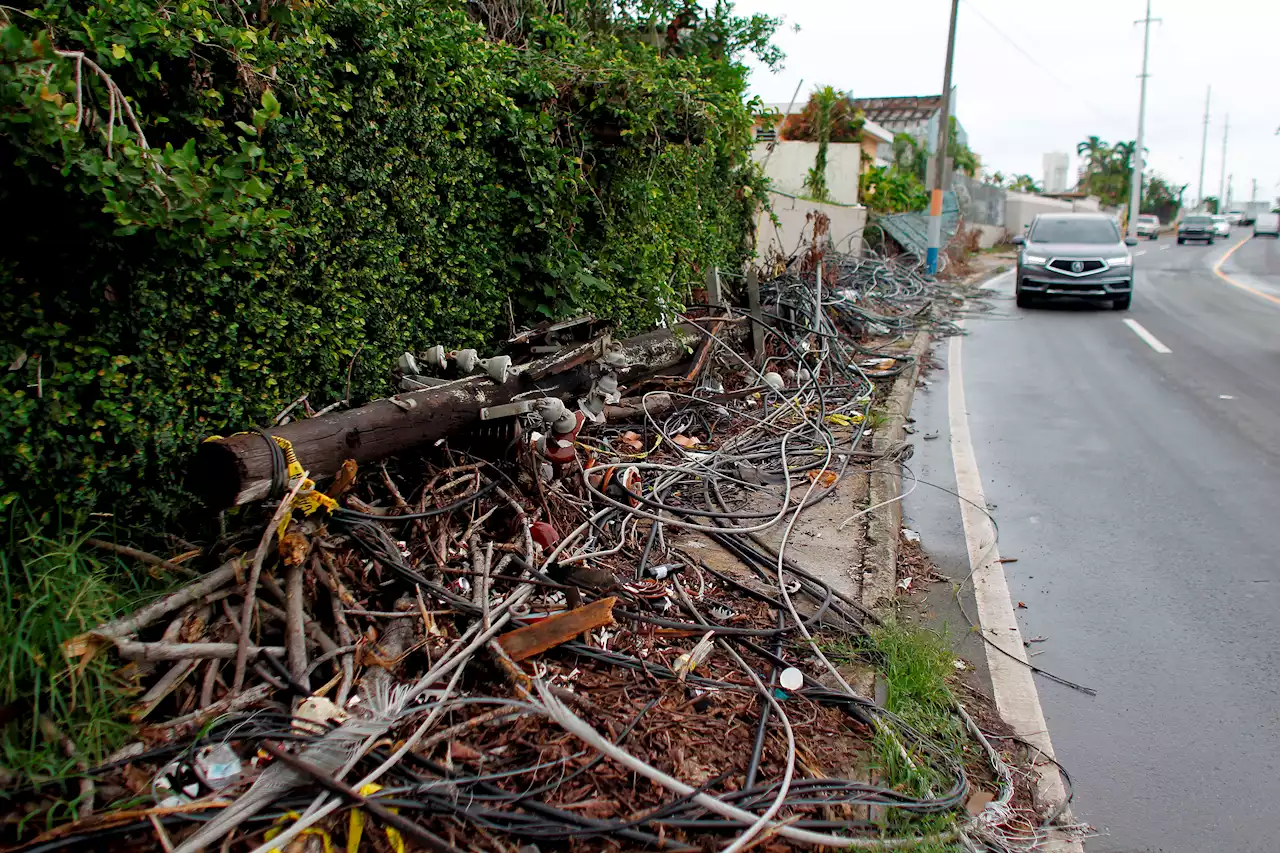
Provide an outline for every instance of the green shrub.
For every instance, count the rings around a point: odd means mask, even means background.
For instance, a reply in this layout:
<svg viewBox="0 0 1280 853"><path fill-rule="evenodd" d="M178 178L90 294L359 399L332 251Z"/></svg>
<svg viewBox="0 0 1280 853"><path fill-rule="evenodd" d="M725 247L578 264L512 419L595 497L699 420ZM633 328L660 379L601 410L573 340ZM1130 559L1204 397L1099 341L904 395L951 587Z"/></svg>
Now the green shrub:
<svg viewBox="0 0 1280 853"><path fill-rule="evenodd" d="M751 140L741 52L752 48L771 61L768 18L736 19L727 4L717 6L689 43L659 49L635 34L646 30L621 6L569 3L569 15L549 15L527 2L520 32L501 42L449 0L345 0L289 5L223 0L184 0L161 7L135 0L55 0L27 14L0 10L0 111L0 207L16 212L0 261L0 368L0 441L0 506L22 495L35 507L68 504L171 515L189 505L181 469L196 441L262 422L304 391L318 404L343 397L348 365L359 351L352 384L357 399L386 393L386 368L400 351L434 344L485 346L505 334L509 306L518 323L590 311L632 330L651 323L707 265L739 266L761 180L746 156ZM79 63L83 110L78 109L75 50L97 63L131 105L137 128L88 62ZM669 21L676 4L657 3L644 20Z"/></svg>

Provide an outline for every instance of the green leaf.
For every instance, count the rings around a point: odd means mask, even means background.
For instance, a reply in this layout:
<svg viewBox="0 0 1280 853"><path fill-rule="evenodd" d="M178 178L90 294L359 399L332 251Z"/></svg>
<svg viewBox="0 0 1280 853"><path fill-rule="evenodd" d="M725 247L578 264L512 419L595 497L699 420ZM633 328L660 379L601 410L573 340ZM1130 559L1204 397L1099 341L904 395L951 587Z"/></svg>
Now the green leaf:
<svg viewBox="0 0 1280 853"><path fill-rule="evenodd" d="M112 45L112 55L117 59L124 59L126 51L124 47L118 43Z"/></svg>
<svg viewBox="0 0 1280 853"><path fill-rule="evenodd" d="M274 118L280 114L280 106L279 102L271 90L267 89L262 93L261 100L262 107Z"/></svg>

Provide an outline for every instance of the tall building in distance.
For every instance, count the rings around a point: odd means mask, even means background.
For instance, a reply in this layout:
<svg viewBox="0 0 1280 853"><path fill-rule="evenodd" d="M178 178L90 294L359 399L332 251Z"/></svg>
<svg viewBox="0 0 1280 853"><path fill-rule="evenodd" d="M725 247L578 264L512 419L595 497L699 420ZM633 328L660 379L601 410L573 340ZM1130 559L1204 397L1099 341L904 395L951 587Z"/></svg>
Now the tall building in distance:
<svg viewBox="0 0 1280 853"><path fill-rule="evenodd" d="M1063 152L1052 152L1043 154L1043 191L1048 194L1061 193L1068 191L1068 183L1069 155Z"/></svg>

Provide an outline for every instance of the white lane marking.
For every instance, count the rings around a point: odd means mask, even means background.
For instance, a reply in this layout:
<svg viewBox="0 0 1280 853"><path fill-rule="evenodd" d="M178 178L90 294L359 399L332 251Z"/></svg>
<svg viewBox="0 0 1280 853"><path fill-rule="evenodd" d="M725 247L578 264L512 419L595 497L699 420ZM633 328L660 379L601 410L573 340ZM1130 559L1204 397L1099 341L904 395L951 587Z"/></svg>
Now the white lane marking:
<svg viewBox="0 0 1280 853"><path fill-rule="evenodd" d="M993 696L1001 716L1022 737L1051 759L1055 755L1034 679L1026 663L1025 649L990 519L979 507L987 507L969 429L962 371L962 335L950 337L948 363L948 401L951 444L963 527L969 557L980 631L992 642L983 644L992 681ZM1062 777L1050 761L1035 762L1037 799L1051 808L1067 799ZM1066 841L1055 849L1084 851L1080 841ZM1071 822L1070 815L1063 815L1064 822Z"/></svg>
<svg viewBox="0 0 1280 853"><path fill-rule="evenodd" d="M1166 246L1162 246L1158 249L1161 251L1165 251L1168 250L1172 247L1171 246L1165 245Z"/></svg>
<svg viewBox="0 0 1280 853"><path fill-rule="evenodd" d="M1146 250L1140 250L1135 253L1136 256L1141 256L1147 254Z"/></svg>
<svg viewBox="0 0 1280 853"><path fill-rule="evenodd" d="M1155 351L1162 354L1170 354L1172 351L1134 319L1125 319L1123 322L1140 338Z"/></svg>

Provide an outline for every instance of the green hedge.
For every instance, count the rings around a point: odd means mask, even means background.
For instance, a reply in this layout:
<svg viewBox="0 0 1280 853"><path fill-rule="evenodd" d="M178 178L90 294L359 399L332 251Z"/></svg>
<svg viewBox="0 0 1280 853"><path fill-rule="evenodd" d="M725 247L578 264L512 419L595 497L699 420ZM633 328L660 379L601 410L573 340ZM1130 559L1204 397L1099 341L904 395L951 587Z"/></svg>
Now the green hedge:
<svg viewBox="0 0 1280 853"><path fill-rule="evenodd" d="M22 496L36 506L66 505L172 514L190 503L181 487L184 462L200 438L262 422L304 391L318 404L341 398L356 353L355 397L382 396L395 354L434 343L481 346L505 335L509 306L519 323L591 310L633 329L649 324L708 265L739 266L761 180L746 157L751 135L741 51L768 51L769 19L739 19L722 3L689 40L660 51L637 33L661 32L672 9L560 4L558 16L518 1L522 25L499 41L459 3L442 0L336 0L302 3L184 0L160 5L132 0L54 1L29 14L0 10L0 207L9 212L0 266L0 506ZM86 62L80 65L83 111L76 106L76 50L97 64L127 98L150 147L147 151L127 118L118 120L107 148L112 101L107 85Z"/></svg>

